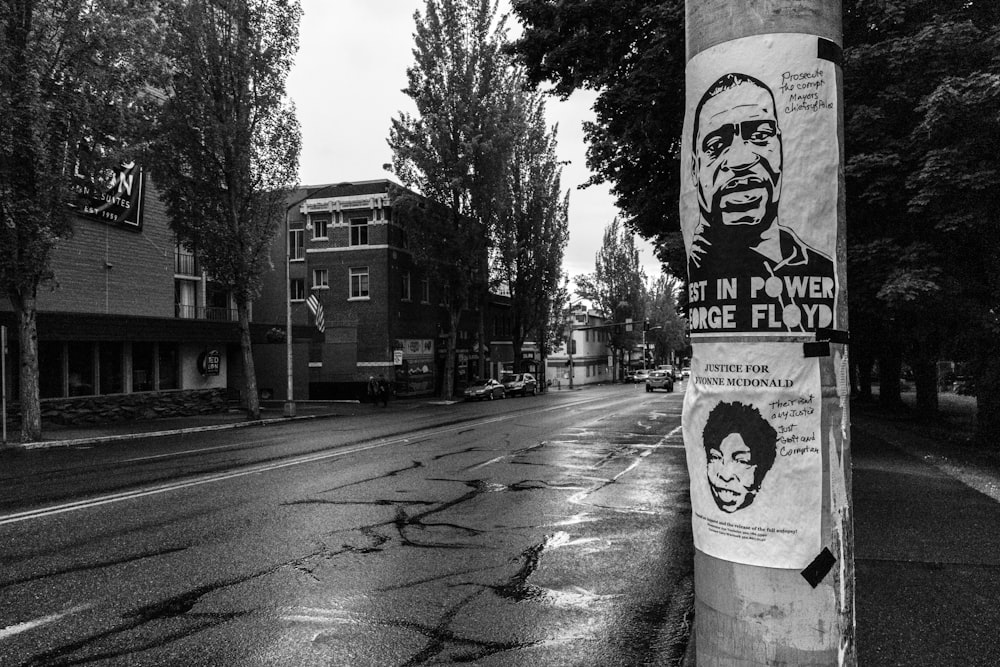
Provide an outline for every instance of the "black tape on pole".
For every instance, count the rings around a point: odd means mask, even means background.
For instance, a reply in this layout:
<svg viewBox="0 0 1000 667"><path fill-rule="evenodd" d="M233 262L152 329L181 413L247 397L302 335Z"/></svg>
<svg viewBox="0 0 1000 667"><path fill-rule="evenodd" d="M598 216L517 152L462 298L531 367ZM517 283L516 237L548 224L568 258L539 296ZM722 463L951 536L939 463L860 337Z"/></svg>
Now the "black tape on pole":
<svg viewBox="0 0 1000 667"><path fill-rule="evenodd" d="M841 47L831 40L820 38L818 39L817 58L829 61L838 66L842 66L842 51Z"/></svg>
<svg viewBox="0 0 1000 667"><path fill-rule="evenodd" d="M830 328L818 328L816 331L816 341L828 341L834 343L848 345L850 342L850 337L849 332Z"/></svg>
<svg viewBox="0 0 1000 667"><path fill-rule="evenodd" d="M803 353L805 358L830 356L830 343L822 340L821 342L807 342L803 344Z"/></svg>
<svg viewBox="0 0 1000 667"><path fill-rule="evenodd" d="M828 548L824 547L820 553L801 573L807 582L815 589L830 571L836 562L836 559Z"/></svg>

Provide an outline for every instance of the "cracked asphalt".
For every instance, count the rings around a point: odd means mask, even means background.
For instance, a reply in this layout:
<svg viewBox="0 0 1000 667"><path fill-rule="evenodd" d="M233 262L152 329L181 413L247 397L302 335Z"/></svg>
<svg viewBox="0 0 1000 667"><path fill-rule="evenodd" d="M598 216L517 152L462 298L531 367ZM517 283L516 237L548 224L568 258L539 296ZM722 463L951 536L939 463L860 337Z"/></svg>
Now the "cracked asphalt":
<svg viewBox="0 0 1000 667"><path fill-rule="evenodd" d="M680 424L681 394L647 394L639 387L621 385L492 402L354 409L331 419L23 454L5 462L0 499L0 665L680 665L686 648L693 595L690 508Z"/></svg>

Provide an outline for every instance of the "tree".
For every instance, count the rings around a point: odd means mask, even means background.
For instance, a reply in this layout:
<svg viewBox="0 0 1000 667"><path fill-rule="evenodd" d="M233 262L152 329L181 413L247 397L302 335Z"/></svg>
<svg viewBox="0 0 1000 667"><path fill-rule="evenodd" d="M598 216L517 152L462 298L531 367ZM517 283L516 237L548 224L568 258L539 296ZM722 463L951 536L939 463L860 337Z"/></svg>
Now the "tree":
<svg viewBox="0 0 1000 667"><path fill-rule="evenodd" d="M985 436L1000 426L1000 396L989 391L1000 379L989 360L997 358L996 298L998 171L994 149L999 136L996 115L998 64L995 54L1000 43L1000 10L995 3L920 0L912 2L850 3L845 27L852 39L845 55L845 93L847 150L848 208L850 212L849 259L853 351L861 360L862 394L867 394L867 366L878 359L881 378L880 399L887 404L899 403L898 370L904 360L913 367L920 414L933 414L937 407L936 361L944 353L973 362L979 376L979 429Z"/></svg>
<svg viewBox="0 0 1000 667"><path fill-rule="evenodd" d="M646 286L644 318L653 327L661 327L649 331L646 335L646 343L654 348L656 359L671 359L675 351L684 349L686 345L686 323L677 310L677 295L679 288L679 280L665 274L661 274Z"/></svg>
<svg viewBox="0 0 1000 667"><path fill-rule="evenodd" d="M641 0L581 0L570 3L554 3L547 0L515 0L513 7L525 30L511 48L527 66L529 79L536 84L546 81L554 84L553 92L564 98L580 87L599 91L594 106L596 121L584 125L589 145L587 163L594 174L589 183L609 182L626 226L653 243L659 257L677 277L684 277L686 263L669 241L679 230L678 210L680 137L684 112L684 0L674 0L652 3Z"/></svg>
<svg viewBox="0 0 1000 667"><path fill-rule="evenodd" d="M139 129L154 100L144 91L157 80L156 51L162 36L157 3L135 3L122 0L11 0L0 4L0 240L0 284L18 317L21 438L27 442L41 437L36 316L38 289L55 278L50 263L53 249L73 232L69 208L71 180L81 149L105 154L99 170L116 167L130 152L141 135Z"/></svg>
<svg viewBox="0 0 1000 667"><path fill-rule="evenodd" d="M406 185L444 208L423 206L424 214L418 224L408 224L408 238L415 260L447 294L449 323L443 397L453 395L457 332L461 313L478 302L482 314L482 300L488 288L489 231L496 223L502 194L504 167L511 138L507 135L509 60L502 52L506 32L502 21L498 21L495 0L427 0L424 14L415 13L415 63L407 70L408 84L404 91L416 104L417 115L402 112L392 122L389 144L393 151L393 171ZM393 204L403 211L416 211L422 204L409 194Z"/></svg>
<svg viewBox="0 0 1000 667"><path fill-rule="evenodd" d="M230 291L237 307L244 372L244 401L249 419L259 418L260 409L250 337L249 316L251 304L259 296L262 274L270 268L268 250L284 214L287 195L297 182L300 134L294 111L285 98L285 81L298 45L298 25L301 12L297 0L192 0L174 5L170 14L174 31L167 48L173 72L166 101L154 132L153 156L157 179L178 240L198 255L208 275Z"/></svg>
<svg viewBox="0 0 1000 667"><path fill-rule="evenodd" d="M630 318L636 322L631 332L622 327L613 329L608 341L615 358L613 376L617 378L619 365L625 350L630 350L641 335L641 327L644 310L644 285L646 278L640 262L633 233L624 227L620 219L616 218L605 228L602 246L595 258L595 273L575 277L579 297L588 300L608 318L620 324Z"/></svg>
<svg viewBox="0 0 1000 667"><path fill-rule="evenodd" d="M556 157L556 132L548 130L544 119L545 104L540 94L526 91L517 78L513 82L511 107L515 113L511 124L512 152L506 168L506 199L498 226L493 233L493 273L499 283L507 286L510 294L513 318L512 339L515 364L519 363L524 340L532 335L540 342L545 339L554 296L558 290L562 276L561 266L568 237L568 192L563 199L560 194L561 167Z"/></svg>

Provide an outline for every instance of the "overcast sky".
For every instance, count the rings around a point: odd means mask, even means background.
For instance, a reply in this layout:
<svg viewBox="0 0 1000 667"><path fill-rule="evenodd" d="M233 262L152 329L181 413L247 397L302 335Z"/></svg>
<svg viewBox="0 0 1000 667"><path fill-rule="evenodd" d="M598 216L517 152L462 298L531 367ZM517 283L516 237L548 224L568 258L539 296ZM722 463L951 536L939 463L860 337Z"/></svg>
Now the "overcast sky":
<svg viewBox="0 0 1000 667"><path fill-rule="evenodd" d="M386 143L392 119L402 110L414 112L411 100L400 91L406 85L406 68L412 64L413 13L424 8L424 0L301 0L304 13L300 29L300 51L288 81L288 94L295 103L304 141L300 164L300 181L306 185L390 178L381 166L391 161L391 151ZM581 123L591 117L592 93L577 93L566 103L550 97L547 102L549 124L558 124L559 159L571 161L563 170L562 189L570 189L570 235L564 266L570 277L594 271L594 258L601 245L604 229L618 212L606 185L577 190L577 186L589 179ZM656 277L660 269L647 244L637 237L647 276Z"/></svg>

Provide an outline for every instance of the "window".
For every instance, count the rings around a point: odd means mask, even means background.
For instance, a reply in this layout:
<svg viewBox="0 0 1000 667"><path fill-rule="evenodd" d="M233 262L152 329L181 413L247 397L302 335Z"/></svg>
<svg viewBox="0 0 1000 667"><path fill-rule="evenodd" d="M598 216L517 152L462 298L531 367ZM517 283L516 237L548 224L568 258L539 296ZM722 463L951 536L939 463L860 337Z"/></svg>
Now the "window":
<svg viewBox="0 0 1000 667"><path fill-rule="evenodd" d="M369 275L367 267L350 268L350 298L358 299L365 298L369 298Z"/></svg>
<svg viewBox="0 0 1000 667"><path fill-rule="evenodd" d="M304 279L297 278L290 281L290 299L293 301L305 301L305 284Z"/></svg>
<svg viewBox="0 0 1000 667"><path fill-rule="evenodd" d="M63 343L54 341L38 341L39 382L40 398L53 398L62 397L64 392L63 385L64 380L63 373Z"/></svg>
<svg viewBox="0 0 1000 667"><path fill-rule="evenodd" d="M94 379L94 345L89 342L69 342L67 346L68 356L68 392L70 396L95 395Z"/></svg>
<svg viewBox="0 0 1000 667"><path fill-rule="evenodd" d="M179 353L177 343L160 343L158 346L158 362L159 390L179 389Z"/></svg>
<svg viewBox="0 0 1000 667"><path fill-rule="evenodd" d="M304 229L293 229L289 231L289 256L291 261L299 260L303 260L305 256L304 241Z"/></svg>
<svg viewBox="0 0 1000 667"><path fill-rule="evenodd" d="M411 299L411 276L409 272L404 272L402 275L402 299L408 301Z"/></svg>
<svg viewBox="0 0 1000 667"><path fill-rule="evenodd" d="M155 348L153 343L147 342L133 342L132 347L132 392L150 391L154 389L155 373Z"/></svg>
<svg viewBox="0 0 1000 667"><path fill-rule="evenodd" d="M430 303L429 286L429 279L426 277L422 277L420 283L421 296L420 298L422 303Z"/></svg>
<svg viewBox="0 0 1000 667"><path fill-rule="evenodd" d="M318 219L312 221L313 225L313 240L328 239L328 229L329 221L326 219Z"/></svg>
<svg viewBox="0 0 1000 667"><path fill-rule="evenodd" d="M355 218L350 220L350 246L368 245L368 222L367 218Z"/></svg>
<svg viewBox="0 0 1000 667"><path fill-rule="evenodd" d="M328 269L314 269L312 272L312 289L329 289Z"/></svg>
<svg viewBox="0 0 1000 667"><path fill-rule="evenodd" d="M120 342L112 342L104 341L99 344L99 390L101 395L124 393L123 358L124 345Z"/></svg>

